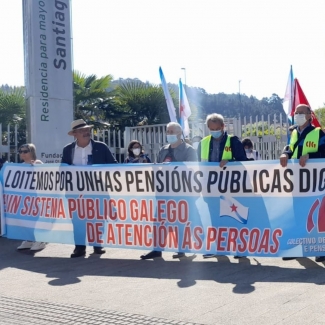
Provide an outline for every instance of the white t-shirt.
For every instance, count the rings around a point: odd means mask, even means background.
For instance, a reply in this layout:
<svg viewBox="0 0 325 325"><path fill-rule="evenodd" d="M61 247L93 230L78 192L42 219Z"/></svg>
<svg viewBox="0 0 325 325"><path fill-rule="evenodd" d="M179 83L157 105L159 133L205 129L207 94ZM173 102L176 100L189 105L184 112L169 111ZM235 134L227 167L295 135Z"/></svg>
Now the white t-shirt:
<svg viewBox="0 0 325 325"><path fill-rule="evenodd" d="M40 160L36 160L35 159L34 164L42 164L44 163ZM22 161L23 164L27 164L29 163L23 162Z"/></svg>
<svg viewBox="0 0 325 325"><path fill-rule="evenodd" d="M87 165L88 161L88 156L91 155L92 155L92 145L90 141L89 144L85 147L83 148L78 146L76 142L74 153L73 161L73 165Z"/></svg>

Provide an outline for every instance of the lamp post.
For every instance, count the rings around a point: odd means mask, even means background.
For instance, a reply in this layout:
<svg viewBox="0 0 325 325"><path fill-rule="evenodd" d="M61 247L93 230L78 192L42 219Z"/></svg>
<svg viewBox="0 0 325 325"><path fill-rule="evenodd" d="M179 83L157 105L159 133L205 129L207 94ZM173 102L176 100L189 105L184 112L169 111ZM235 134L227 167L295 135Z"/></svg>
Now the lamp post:
<svg viewBox="0 0 325 325"><path fill-rule="evenodd" d="M184 71L184 86L187 86L186 85L186 68L182 68L180 69ZM184 87L184 88L185 88L186 87Z"/></svg>

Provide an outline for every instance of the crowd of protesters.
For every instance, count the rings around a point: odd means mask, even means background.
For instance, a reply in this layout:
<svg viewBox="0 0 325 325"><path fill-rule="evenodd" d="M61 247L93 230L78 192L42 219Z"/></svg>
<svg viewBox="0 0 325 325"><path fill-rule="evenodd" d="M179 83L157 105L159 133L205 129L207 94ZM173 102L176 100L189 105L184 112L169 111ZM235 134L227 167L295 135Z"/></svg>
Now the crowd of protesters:
<svg viewBox="0 0 325 325"><path fill-rule="evenodd" d="M222 169L226 164L236 161L248 161L261 160L261 154L254 148L254 144L250 138L240 139L236 136L228 134L226 130L223 116L214 112L206 117L206 124L210 134L204 138L196 137L192 139L192 143L183 137L181 125L175 122L168 123L166 132L168 144L161 147L157 156L156 163L175 162L216 162ZM295 125L289 128L290 134L290 144L285 147L280 158L281 167L286 168L288 159L294 158L299 159L300 166L305 167L309 158L325 158L325 134L320 128L316 128L312 125L311 110L308 105L297 105L295 112ZM80 119L71 122L71 129L68 134L74 137L74 141L64 147L62 159L62 163L79 166L97 164L117 164L116 160L105 143L91 139L91 132L92 125L88 125L84 120ZM136 140L132 140L128 145L126 157L124 163L129 164L152 163L142 144ZM35 146L30 143L21 146L19 150L20 161L25 164L43 164L37 159ZM16 249L21 250L27 249L34 250L40 250L46 247L46 242L34 242L25 240ZM71 258L86 256L86 245L76 245ZM154 250L144 255L140 258L144 260L163 256L162 252ZM85 237L85 231L77 231L79 238L75 236L75 242L79 242L81 237ZM106 251L101 247L94 247L94 254L102 254ZM179 251L174 254L172 258L181 258L186 256L184 252ZM318 256L315 261L320 262L325 261L325 256ZM316 144L312 147L305 144L311 141ZM215 256L214 254L204 254L205 258ZM282 260L294 259L296 257L286 257ZM76 222L73 227L79 227Z"/></svg>

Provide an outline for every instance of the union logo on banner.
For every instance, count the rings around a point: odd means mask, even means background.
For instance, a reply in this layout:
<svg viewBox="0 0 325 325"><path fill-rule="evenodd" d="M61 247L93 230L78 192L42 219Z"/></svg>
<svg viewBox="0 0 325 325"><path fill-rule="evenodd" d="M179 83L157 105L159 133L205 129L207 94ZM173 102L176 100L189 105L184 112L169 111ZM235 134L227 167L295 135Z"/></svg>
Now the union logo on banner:
<svg viewBox="0 0 325 325"><path fill-rule="evenodd" d="M321 201L318 199L315 200L310 209L307 217L306 226L307 231L310 233L316 226L313 219L315 211L319 205L319 207L317 217L317 224L318 232L320 233L325 232L325 196L324 196Z"/></svg>

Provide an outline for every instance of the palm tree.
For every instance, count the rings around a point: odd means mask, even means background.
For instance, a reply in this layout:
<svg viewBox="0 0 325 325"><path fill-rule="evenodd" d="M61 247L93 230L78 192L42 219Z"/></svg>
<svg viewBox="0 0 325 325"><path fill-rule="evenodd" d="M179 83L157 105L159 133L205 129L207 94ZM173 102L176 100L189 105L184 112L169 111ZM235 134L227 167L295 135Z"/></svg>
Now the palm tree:
<svg viewBox="0 0 325 325"><path fill-rule="evenodd" d="M6 87L6 89L0 87L0 120L5 129L9 123L12 126L17 125L18 133L18 146L26 142L26 113L25 92L24 87ZM12 127L9 135L6 131L2 135L2 142L8 144L15 143L15 139L16 135Z"/></svg>
<svg viewBox="0 0 325 325"><path fill-rule="evenodd" d="M7 90L0 89L0 120L3 125L6 125L10 123L18 123L21 119L25 117L25 107L26 109L24 94L24 87L14 87Z"/></svg>
<svg viewBox="0 0 325 325"><path fill-rule="evenodd" d="M121 102L125 104L125 110L131 114L131 118L129 120L129 125L138 125L139 123L146 124L154 124L165 123L169 121L168 113L166 105L166 102L162 88L159 86L147 83L144 83L138 80L122 82L116 89L116 93Z"/></svg>
<svg viewBox="0 0 325 325"><path fill-rule="evenodd" d="M75 71L73 72L74 88L74 115L76 119L81 118L87 121L100 121L103 119L104 115L100 108L97 106L110 97L110 93L106 91L110 86L112 79L113 79L111 75L107 75L103 77L98 79L96 75L91 75L87 76L81 72Z"/></svg>

